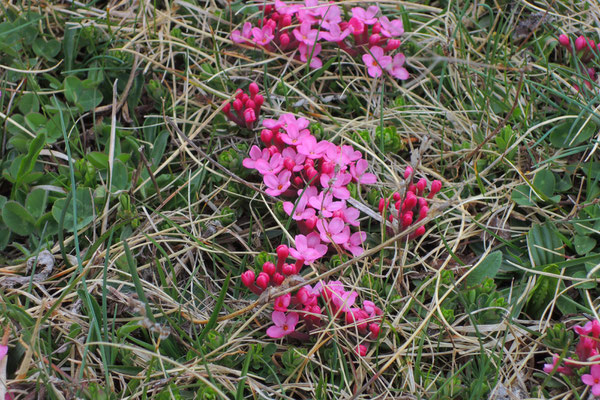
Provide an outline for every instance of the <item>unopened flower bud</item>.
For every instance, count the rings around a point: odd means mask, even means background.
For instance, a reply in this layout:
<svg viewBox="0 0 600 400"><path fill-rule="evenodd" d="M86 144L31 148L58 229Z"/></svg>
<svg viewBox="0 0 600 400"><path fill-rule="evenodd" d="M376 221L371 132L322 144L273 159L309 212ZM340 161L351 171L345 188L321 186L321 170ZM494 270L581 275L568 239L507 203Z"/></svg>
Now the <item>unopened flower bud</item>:
<svg viewBox="0 0 600 400"><path fill-rule="evenodd" d="M328 161L324 161L321 165L321 172L324 174L330 175L331 174L335 171L335 164L332 162Z"/></svg>
<svg viewBox="0 0 600 400"><path fill-rule="evenodd" d="M355 351L359 356L363 357L366 356L368 350L366 346L361 344L362 345L358 345L355 349Z"/></svg>
<svg viewBox="0 0 600 400"><path fill-rule="evenodd" d="M380 213L384 213L382 212L387 208L386 205L386 200L385 198L381 198L379 201L378 209Z"/></svg>
<svg viewBox="0 0 600 400"><path fill-rule="evenodd" d="M271 262L265 262L262 269L263 271L264 272L270 276L272 276L276 271L276 265Z"/></svg>
<svg viewBox="0 0 600 400"><path fill-rule="evenodd" d="M296 298L299 303L304 305L304 304L308 302L309 298L309 296L308 292L306 288L302 287L303 288L300 288L296 294Z"/></svg>
<svg viewBox="0 0 600 400"><path fill-rule="evenodd" d="M406 197L402 205L402 211L409 211L413 209L417 204L417 196L411 191L410 191L406 193Z"/></svg>
<svg viewBox="0 0 600 400"><path fill-rule="evenodd" d="M558 40L561 45L565 47L570 48L570 42L569 37L565 34L561 34Z"/></svg>
<svg viewBox="0 0 600 400"><path fill-rule="evenodd" d="M417 193L420 197L423 193L423 192L427 185L427 181L425 178L421 178L417 183Z"/></svg>
<svg viewBox="0 0 600 400"><path fill-rule="evenodd" d="M390 52L396 49L400 46L401 42L400 40L394 39L390 39L384 49L385 52Z"/></svg>
<svg viewBox="0 0 600 400"><path fill-rule="evenodd" d="M294 265L285 263L282 267L282 274L286 276L294 275L295 273L295 269Z"/></svg>
<svg viewBox="0 0 600 400"><path fill-rule="evenodd" d="M420 226L419 229L418 227L414 233L414 237L422 236L425 232L426 230L424 226Z"/></svg>
<svg viewBox="0 0 600 400"><path fill-rule="evenodd" d="M372 46L376 46L378 45L380 40L381 40L381 36L378 34L374 34L369 37L369 45Z"/></svg>
<svg viewBox="0 0 600 400"><path fill-rule="evenodd" d="M276 251L278 258L278 263L280 260L282 264L285 260L286 260L289 255L289 249L287 245L283 244L282 244L277 247Z"/></svg>
<svg viewBox="0 0 600 400"><path fill-rule="evenodd" d="M285 279L285 278L282 274L278 273L275 273L273 276L273 281L276 286L278 286L282 284Z"/></svg>
<svg viewBox="0 0 600 400"><path fill-rule="evenodd" d="M256 279L256 285L262 289L264 290L268 286L270 279L269 274L268 276L265 272L261 272Z"/></svg>
<svg viewBox="0 0 600 400"><path fill-rule="evenodd" d="M318 217L313 215L314 216L310 217L304 221L305 223L306 228L310 231L314 230L315 227L317 222L318 222Z"/></svg>
<svg viewBox="0 0 600 400"><path fill-rule="evenodd" d="M431 185L431 188L427 198L431 199L432 198L440 191L442 186L442 182L438 180L434 180Z"/></svg>
<svg viewBox="0 0 600 400"><path fill-rule="evenodd" d="M255 273L251 270L248 270L241 274L241 279L244 286L249 287L254 284L255 277Z"/></svg>
<svg viewBox="0 0 600 400"><path fill-rule="evenodd" d="M252 99L259 92L259 88L258 85L254 82L252 82L249 86L248 90Z"/></svg>
<svg viewBox="0 0 600 400"><path fill-rule="evenodd" d="M256 116L254 111L252 108L248 108L244 111L243 116L244 114L244 119L248 127L253 123L256 121Z"/></svg>
<svg viewBox="0 0 600 400"><path fill-rule="evenodd" d="M580 51L586 48L588 43L585 37L583 36L579 36L575 41L575 47L576 51Z"/></svg>
<svg viewBox="0 0 600 400"><path fill-rule="evenodd" d="M381 31L381 25L378 20L373 26L372 29L372 33L377 34L379 34Z"/></svg>
<svg viewBox="0 0 600 400"><path fill-rule="evenodd" d="M285 157L283 164L286 169L291 171L295 166L296 165L294 161L291 158L287 157L286 159Z"/></svg>
<svg viewBox="0 0 600 400"><path fill-rule="evenodd" d="M273 135L272 131L268 129L263 129L260 134L261 140L266 146L270 146L272 141Z"/></svg>
<svg viewBox="0 0 600 400"><path fill-rule="evenodd" d="M256 108L255 102L251 99L248 99L245 104L245 107L250 109L255 110Z"/></svg>
<svg viewBox="0 0 600 400"><path fill-rule="evenodd" d="M405 170L404 177L405 179L409 179L411 175L412 175L414 171L412 167L411 166L407 166Z"/></svg>
<svg viewBox="0 0 600 400"><path fill-rule="evenodd" d="M379 324L375 323L371 323L369 326L369 329L371 333L371 339L375 340L378 336L380 331L380 327Z"/></svg>
<svg viewBox="0 0 600 400"><path fill-rule="evenodd" d="M306 175L309 181L314 179L318 174L318 171L313 167L309 167L306 171Z"/></svg>
<svg viewBox="0 0 600 400"><path fill-rule="evenodd" d="M228 102L223 106L223 109L222 109L225 114L229 114L231 110L231 104L232 103Z"/></svg>
<svg viewBox="0 0 600 400"><path fill-rule="evenodd" d="M418 221L420 221L425 218L426 218L427 215L429 210L427 206L423 207L421 207L419 211L419 216Z"/></svg>
<svg viewBox="0 0 600 400"><path fill-rule="evenodd" d="M243 106L243 104L241 100L240 99L236 99L233 103L233 107L236 112L238 112L242 110Z"/></svg>
<svg viewBox="0 0 600 400"><path fill-rule="evenodd" d="M293 178L293 182L295 186L302 186L303 182L302 178L300 176L296 176Z"/></svg>
<svg viewBox="0 0 600 400"><path fill-rule="evenodd" d="M279 149L274 145L273 145L269 147L268 150L271 156L273 156L275 154L279 153Z"/></svg>
<svg viewBox="0 0 600 400"><path fill-rule="evenodd" d="M393 199L394 201L398 201L402 198L401 197L400 193L396 192L394 192L393 195Z"/></svg>
<svg viewBox="0 0 600 400"><path fill-rule="evenodd" d="M262 95L258 94L254 97L255 109L258 112L260 108L264 103L264 98Z"/></svg>
<svg viewBox="0 0 600 400"><path fill-rule="evenodd" d="M403 214L402 215L401 219L402 223L402 227L405 228L412 224L413 220L413 215L412 211L410 211Z"/></svg>
<svg viewBox="0 0 600 400"><path fill-rule="evenodd" d="M287 15L283 15L279 22L281 28L287 27L287 26L291 25L292 21L292 16L289 14L285 14ZM289 35L288 37L288 44L289 42Z"/></svg>

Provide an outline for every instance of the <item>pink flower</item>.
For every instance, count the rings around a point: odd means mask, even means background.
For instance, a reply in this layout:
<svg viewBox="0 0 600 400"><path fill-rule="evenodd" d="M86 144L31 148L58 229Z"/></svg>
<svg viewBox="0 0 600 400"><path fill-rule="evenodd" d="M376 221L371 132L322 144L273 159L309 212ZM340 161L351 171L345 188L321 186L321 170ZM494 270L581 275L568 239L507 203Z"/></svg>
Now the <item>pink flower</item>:
<svg viewBox="0 0 600 400"><path fill-rule="evenodd" d="M302 139L307 136L311 135L310 130L306 129L299 130L297 125L296 124L290 125L285 129L286 133L282 134L281 137L284 143L295 146L301 143Z"/></svg>
<svg viewBox="0 0 600 400"><path fill-rule="evenodd" d="M379 6L369 6L366 10L360 7L352 8L352 13L353 17L367 25L372 25L378 20L375 16L379 10Z"/></svg>
<svg viewBox="0 0 600 400"><path fill-rule="evenodd" d="M268 44L273 40L274 36L272 27L269 25L265 25L262 29L257 27L253 28L251 32L252 34L253 40L257 45L264 46Z"/></svg>
<svg viewBox="0 0 600 400"><path fill-rule="evenodd" d="M322 141L318 142L314 136L310 135L310 136L303 137L301 143L297 147L298 153L302 154L311 159L316 159L321 158L324 153L327 149L330 143L326 141Z"/></svg>
<svg viewBox="0 0 600 400"><path fill-rule="evenodd" d="M322 47L319 43L313 46L309 46L304 43L300 43L298 48L300 55L300 60L306 63L310 57L310 67L314 69L319 68L323 65L322 60L317 57L321 51Z"/></svg>
<svg viewBox="0 0 600 400"><path fill-rule="evenodd" d="M358 220L360 213L358 209L351 207L345 207L333 213L333 217L334 216L342 218L347 224L358 227L360 224Z"/></svg>
<svg viewBox="0 0 600 400"><path fill-rule="evenodd" d="M269 151L266 149L261 150L258 146L254 145L249 152L250 158L246 158L242 161L242 165L246 168L250 169L254 169L257 160L262 159L266 161L269 159L270 155Z"/></svg>
<svg viewBox="0 0 600 400"><path fill-rule="evenodd" d="M362 158L362 154L358 150L354 150L352 146L347 145L341 146L330 145L326 153L326 158L340 166L342 170L345 170L347 165L354 161L358 160Z"/></svg>
<svg viewBox="0 0 600 400"><path fill-rule="evenodd" d="M381 26L381 34L386 37L396 37L401 36L404 32L402 20L398 19L390 21L387 17L383 16L379 18L379 22Z"/></svg>
<svg viewBox="0 0 600 400"><path fill-rule="evenodd" d="M352 234L347 242L343 244L343 247L350 252L353 256L357 257L361 255L364 251L362 244L366 239L366 232L359 231Z"/></svg>
<svg viewBox="0 0 600 400"><path fill-rule="evenodd" d="M333 24L329 26L329 31L324 31L320 32L320 38L333 42L339 42L343 40L351 33L349 28L347 28L342 31L338 24Z"/></svg>
<svg viewBox="0 0 600 400"><path fill-rule="evenodd" d="M292 171L297 172L303 169L304 163L306 156L298 153L291 147L286 147L282 152L281 154L284 159L288 159L292 160L295 165L294 166L292 170Z"/></svg>
<svg viewBox="0 0 600 400"><path fill-rule="evenodd" d="M284 295L277 297L274 302L274 310L283 312L287 311L289 305L291 301L291 295L292 294L288 293Z"/></svg>
<svg viewBox="0 0 600 400"><path fill-rule="evenodd" d="M579 342L576 347L575 351L580 361L586 361L590 358L598 355L599 353L597 347L596 339L585 336L581 336Z"/></svg>
<svg viewBox="0 0 600 400"><path fill-rule="evenodd" d="M350 173L355 182L362 184L371 184L376 183L377 179L375 175L371 173L365 173L368 167L368 163L365 159L361 159L356 162L356 164L350 164Z"/></svg>
<svg viewBox="0 0 600 400"><path fill-rule="evenodd" d="M0 345L0 361L7 355L8 351L8 346L4 345Z"/></svg>
<svg viewBox="0 0 600 400"><path fill-rule="evenodd" d="M294 204L290 202L283 202L283 208L286 213L291 216L294 220L299 221L305 220L315 215L315 209L308 207L307 209L308 203L310 198L316 195L317 190L315 186L310 186L301 197L297 200L296 205L294 211Z"/></svg>
<svg viewBox="0 0 600 400"><path fill-rule="evenodd" d="M342 21L341 14L341 10L339 6L330 3L326 6L320 8L322 18L321 25L325 28L330 30L332 26L336 26Z"/></svg>
<svg viewBox="0 0 600 400"><path fill-rule="evenodd" d="M328 246L321 243L319 235L315 232L311 232L308 236L300 235L296 235L295 240L296 248L290 248L290 255L298 260L304 260L304 264L308 265L327 254Z"/></svg>
<svg viewBox="0 0 600 400"><path fill-rule="evenodd" d="M371 318L382 315L383 311L372 302L368 300L364 300L363 303L363 309L366 311L370 318Z"/></svg>
<svg viewBox="0 0 600 400"><path fill-rule="evenodd" d="M600 337L600 323L598 320L594 320L586 323L583 327L577 326L574 327L574 331L580 335L589 336L591 335L592 337L596 338Z"/></svg>
<svg viewBox="0 0 600 400"><path fill-rule="evenodd" d="M283 159L281 153L276 153L271 156L269 160L262 158L257 159L254 164L254 168L262 175L272 174L276 174L283 169Z"/></svg>
<svg viewBox="0 0 600 400"><path fill-rule="evenodd" d="M341 200L344 200L350 198L350 193L346 186L352 180L352 176L347 173L341 173L341 172L336 175L332 176L326 174L322 174L320 178L320 182L323 188L331 188L332 195Z"/></svg>
<svg viewBox="0 0 600 400"><path fill-rule="evenodd" d="M350 229L344 222L341 218L332 218L330 222L328 222L324 219L319 220L317 223L317 228L320 233L320 237L323 242L328 243L332 242L340 245L344 244L349 241L350 235Z"/></svg>
<svg viewBox="0 0 600 400"><path fill-rule="evenodd" d="M336 311L340 310L343 312L348 312L351 306L355 303L358 293L354 291L350 291L346 292L343 287L342 283L338 281L332 281L322 286L322 294L326 301L330 301L335 307Z"/></svg>
<svg viewBox="0 0 600 400"><path fill-rule="evenodd" d="M600 396L600 365L596 364L591 366L591 374L586 374L582 375L581 379L583 383L591 387L591 391L594 396Z"/></svg>
<svg viewBox="0 0 600 400"><path fill-rule="evenodd" d="M408 79L409 75L408 71L403 67L405 60L405 56L401 53L397 53L394 57L391 63L386 68L392 76L398 79L403 80Z"/></svg>
<svg viewBox="0 0 600 400"><path fill-rule="evenodd" d="M298 41L305 44L309 46L313 46L317 42L319 35L319 31L311 28L311 23L307 21L303 21L300 27L293 30L293 34Z"/></svg>
<svg viewBox="0 0 600 400"><path fill-rule="evenodd" d="M362 59L365 64L368 68L368 73L372 78L378 77L382 75L382 68L386 68L388 64L392 63L392 57L384 55L384 51L381 47L377 46L373 46L370 50L370 54L363 54Z"/></svg>
<svg viewBox="0 0 600 400"><path fill-rule="evenodd" d="M268 188L264 191L272 196L278 196L282 193L286 191L291 184L290 180L291 176L291 172L287 170L283 170L277 177L275 174L268 174L264 176L263 180Z"/></svg>
<svg viewBox="0 0 600 400"><path fill-rule="evenodd" d="M544 372L550 374L556 367L556 371L563 374L568 375L573 375L573 372L571 368L567 367L557 366L559 362L560 358L557 354L553 355L553 359L551 364L544 364L543 368Z"/></svg>
<svg viewBox="0 0 600 400"><path fill-rule="evenodd" d="M249 40L251 36L252 26L253 25L249 22L244 23L241 33L239 30L234 30L231 34L231 38L234 43L243 43Z"/></svg>
<svg viewBox="0 0 600 400"><path fill-rule="evenodd" d="M314 196L309 198L309 202L310 206L316 210L320 211L321 216L328 218L332 217L334 212L340 210L345 206L344 202L338 201L333 202L333 196L324 192L320 192L318 196Z"/></svg>
<svg viewBox="0 0 600 400"><path fill-rule="evenodd" d="M275 7L276 11L280 14L287 15L292 15L296 13L301 7L298 5L288 5L283 1L279 0L275 0Z"/></svg>
<svg viewBox="0 0 600 400"><path fill-rule="evenodd" d="M272 320L275 325L268 328L266 332L269 337L274 338L281 338L285 336L294 331L299 319L298 313L290 313L286 316L285 312L277 311L272 312Z"/></svg>

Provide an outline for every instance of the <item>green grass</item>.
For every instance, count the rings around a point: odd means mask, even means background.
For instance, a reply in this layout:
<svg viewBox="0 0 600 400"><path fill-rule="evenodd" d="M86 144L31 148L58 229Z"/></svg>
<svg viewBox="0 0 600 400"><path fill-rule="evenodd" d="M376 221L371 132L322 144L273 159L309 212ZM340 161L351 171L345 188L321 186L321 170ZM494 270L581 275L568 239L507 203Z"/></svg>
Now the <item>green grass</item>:
<svg viewBox="0 0 600 400"><path fill-rule="evenodd" d="M369 77L362 63L340 50L323 50L324 69L313 70L286 54L233 45L229 33L261 12L238 1L160 1L136 3L46 4L42 8L35 2L0 2L0 329L9 332L6 382L14 398L98 398L165 399L169 398L464 399L500 398L506 392L518 398L588 398L580 379L541 372L552 353L571 358L576 340L571 328L598 316L597 266L600 262L600 179L598 159L598 89L576 91L587 75L579 58L556 44L558 34L597 36L600 8L592 2L558 1L531 2L434 0L378 3L386 15L405 21L402 47L411 76L408 81ZM360 337L340 319L330 318L309 341L268 338L271 306L251 307L256 299L238 279L246 269L257 267L282 243L292 244L297 230L280 205L262 192L260 178L240 165L258 135L228 123L220 109L222 102L257 80L266 100L260 115L270 119L289 112L309 118L314 135L361 150L379 181L356 196L356 201L377 213L377 200L402 187L405 166L412 164L418 176L444 183L425 235L413 241L389 236L378 220L362 214L361 228L369 233L364 256L326 260L306 269L306 280L336 279L385 310L380 336L363 358L352 353ZM54 266L49 276L40 278L26 267L44 249L54 254ZM587 66L599 66L593 56Z"/></svg>

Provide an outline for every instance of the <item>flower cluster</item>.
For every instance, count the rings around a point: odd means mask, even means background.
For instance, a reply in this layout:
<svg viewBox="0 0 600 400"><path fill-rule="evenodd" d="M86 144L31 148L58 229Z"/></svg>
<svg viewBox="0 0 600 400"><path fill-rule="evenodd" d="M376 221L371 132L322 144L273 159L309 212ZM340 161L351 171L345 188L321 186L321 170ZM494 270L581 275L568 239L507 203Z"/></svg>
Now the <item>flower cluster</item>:
<svg viewBox="0 0 600 400"><path fill-rule="evenodd" d="M264 102L264 97L258 93L259 89L258 85L253 81L249 86L248 90L249 94L244 93L242 89L238 89L235 96L235 99L231 104L228 100L223 107L223 111L229 120L244 128L252 129L259 116L261 107Z"/></svg>
<svg viewBox="0 0 600 400"><path fill-rule="evenodd" d="M584 80L584 83L588 89L591 89L593 83L597 83L598 77L596 69L588 64L594 56L600 56L600 43L596 44L595 41L583 36L576 37L572 45L571 38L565 34L561 34L558 39L558 43L570 51L576 50L575 52L582 64L587 74L587 79ZM575 89L579 90L578 86L574 85Z"/></svg>
<svg viewBox="0 0 600 400"><path fill-rule="evenodd" d="M427 180L423 177L414 184L413 182L414 170L410 166L406 168L404 175L407 185L407 189L404 196L397 192L392 194L393 207L390 207L390 199L386 198L381 198L379 202L379 211L383 216L387 215L388 220L392 223L392 228L394 233L398 233L416 223L427 217L429 210L428 200L433 198L441 189L442 185L441 181L437 180L433 181L426 197L424 197L427 186ZM425 228L422 224L409 238L414 238L425 234Z"/></svg>
<svg viewBox="0 0 600 400"><path fill-rule="evenodd" d="M267 194L289 198L283 204L283 209L297 224L300 234L295 236L295 248L282 244L276 248L277 262L264 262L258 276L254 270L248 270L241 275L242 283L257 295L272 287L282 286L286 279L293 279L299 275L303 266L311 264L325 256L330 249L358 256L364 252L362 245L366 238L366 233L359 230L359 210L348 205L347 201L351 196L348 184L371 184L376 182L376 175L367 172L369 165L360 152L348 145L336 145L326 140L318 140L308 129L309 121L304 118L297 118L292 114L284 114L277 120L264 118L260 137L265 147L252 146L249 156L243 160L244 167L258 171L262 175ZM341 283L336 280L311 286L306 284L294 294L290 293L278 297L274 300L273 325L266 331L270 337L279 338L286 336L303 337L316 326L320 326L324 309L353 327L366 339L375 339L378 335L382 311L370 301L364 301L362 307L355 306L358 294L354 291L346 291ZM368 342L364 341L356 350L358 354L366 354ZM295 327L303 320L303 332Z"/></svg>
<svg viewBox="0 0 600 400"><path fill-rule="evenodd" d="M362 54L362 59L367 67L368 74L372 77L379 77L386 71L395 78L403 80L408 79L408 71L404 68L405 56L401 53L391 55L401 44L399 37L404 33L403 24L400 19L390 20L387 16L380 15L380 8L374 5L367 8L355 7L351 9L351 18L346 21L343 17L344 13L341 7L333 3L322 3L317 0L305 0L304 5L290 4L281 0L276 0L274 5L261 6L264 16L255 27L249 22L245 22L241 30L234 30L231 34L232 42L262 47L270 51L277 48L283 51L298 49L298 58L303 62L307 62L313 68L320 68L323 64L321 53L325 45L336 46L354 57Z"/></svg>
<svg viewBox="0 0 600 400"><path fill-rule="evenodd" d="M557 372L569 376L580 374L582 369L588 367L581 362L597 362L597 364L592 365L590 369L590 373L582 374L581 381L586 385L591 386L591 391L594 396L600 397L600 321L594 320L586 323L583 327L579 326L574 327L574 331L579 335L579 340L575 349L576 359L569 358L564 361L564 365L560 365L561 358L556 354L553 354L551 363L544 364L543 370L547 373Z"/></svg>

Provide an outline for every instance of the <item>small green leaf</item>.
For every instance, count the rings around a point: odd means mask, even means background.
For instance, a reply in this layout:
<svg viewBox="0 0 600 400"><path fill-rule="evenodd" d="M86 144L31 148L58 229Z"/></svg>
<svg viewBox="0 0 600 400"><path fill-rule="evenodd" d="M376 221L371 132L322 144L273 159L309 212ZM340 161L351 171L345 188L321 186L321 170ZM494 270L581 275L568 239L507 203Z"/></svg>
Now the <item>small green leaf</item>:
<svg viewBox="0 0 600 400"><path fill-rule="evenodd" d="M555 189L555 184L556 184L554 175L551 171L547 170L541 170L535 175L534 179L533 184L536 189L547 197L553 196Z"/></svg>
<svg viewBox="0 0 600 400"><path fill-rule="evenodd" d="M494 278L496 275L502 263L502 252L498 250L491 253L484 259L478 264L474 267L465 280L466 285L470 287L479 284L483 282L488 278Z"/></svg>
<svg viewBox="0 0 600 400"><path fill-rule="evenodd" d="M10 238L11 232L11 231L4 223L0 222L0 251L4 250L8 243Z"/></svg>
<svg viewBox="0 0 600 400"><path fill-rule="evenodd" d="M556 229L552 223L549 222L542 225L535 225L532 227L527 235L527 244L530 257L534 267L541 266L564 261L564 248L559 236L555 233Z"/></svg>
<svg viewBox="0 0 600 400"><path fill-rule="evenodd" d="M26 199L25 206L29 213L37 220L44 214L46 207L48 195L48 191L41 189L35 189L29 193Z"/></svg>
<svg viewBox="0 0 600 400"><path fill-rule="evenodd" d="M523 206L531 206L535 204L532 199L532 195L531 190L529 186L525 184L526 185L520 185L514 188L511 194L511 200L517 204Z"/></svg>
<svg viewBox="0 0 600 400"><path fill-rule="evenodd" d="M93 221L94 215L94 206L91 194L89 188L77 188L75 196L76 200L77 216L77 220L76 229L78 230L84 227ZM57 222L60 223L62 213L64 208L66 207L64 223L63 229L72 231L74 223L73 207L72 200L66 205L66 198L56 200L52 208L52 215Z"/></svg>
<svg viewBox="0 0 600 400"><path fill-rule="evenodd" d="M57 40L53 39L46 41L41 38L37 38L33 43L32 48L35 54L46 59L46 60L53 61L60 51L61 47L61 43Z"/></svg>
<svg viewBox="0 0 600 400"><path fill-rule="evenodd" d="M43 133L37 135L31 142L29 148L28 153L21 161L16 176L16 180L11 197L15 199L14 195L19 187L26 181L30 181L31 175L30 175L34 167L40 152L45 144L45 136Z"/></svg>
<svg viewBox="0 0 600 400"><path fill-rule="evenodd" d="M39 102L37 96L33 93L26 93L20 98L18 106L19 111L24 115L33 112L38 112L39 108Z"/></svg>
<svg viewBox="0 0 600 400"><path fill-rule="evenodd" d="M92 152L87 155L87 157L88 161L96 168L101 170L104 169L108 169L108 157L106 154L99 152Z"/></svg>
<svg viewBox="0 0 600 400"><path fill-rule="evenodd" d="M554 297L558 283L558 279L554 277L550 277L545 275L538 275L536 279L536 283L528 298L527 303L526 310L529 315L534 318L539 318L543 311ZM543 271L549 273L557 275L560 275L560 270L555 263L544 268Z"/></svg>
<svg viewBox="0 0 600 400"><path fill-rule="evenodd" d="M575 249L578 255L585 255L595 248L596 244L596 240L590 236L580 235L575 235L574 241Z"/></svg>
<svg viewBox="0 0 600 400"><path fill-rule="evenodd" d="M93 82L89 80L81 81L75 76L69 76L64 80L65 96L67 100L79 107L82 112L89 111L95 108L102 102L103 98L102 93L96 88L94 86Z"/></svg>
<svg viewBox="0 0 600 400"><path fill-rule="evenodd" d="M127 168L124 163L117 159L115 159L113 166L112 182L111 186L111 190L113 193L120 190L127 190L130 184Z"/></svg>
<svg viewBox="0 0 600 400"><path fill-rule="evenodd" d="M35 220L25 207L15 201L9 201L3 206L2 213L3 220L10 230L22 236L28 236L34 231Z"/></svg>
<svg viewBox="0 0 600 400"><path fill-rule="evenodd" d="M597 126L592 122L588 122L584 127L585 118L581 118L576 122L569 120L552 129L549 138L552 145L559 148L576 146L589 140L597 131Z"/></svg>

